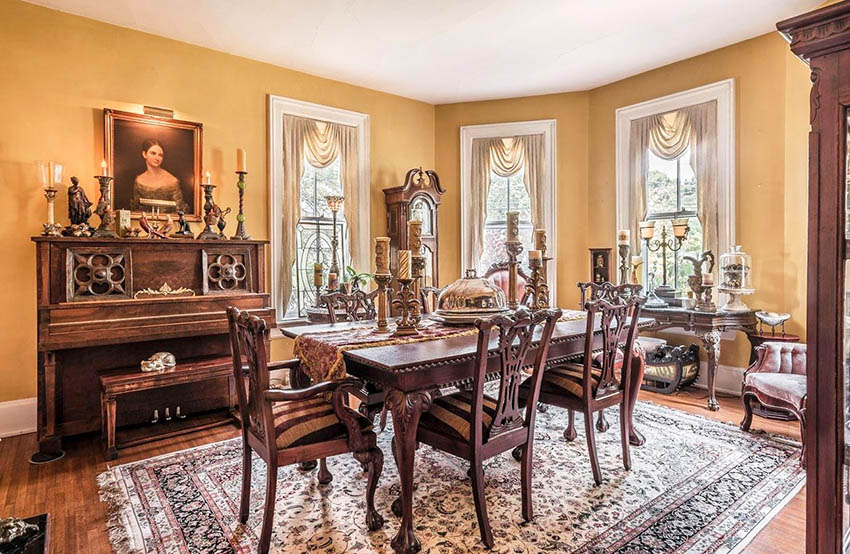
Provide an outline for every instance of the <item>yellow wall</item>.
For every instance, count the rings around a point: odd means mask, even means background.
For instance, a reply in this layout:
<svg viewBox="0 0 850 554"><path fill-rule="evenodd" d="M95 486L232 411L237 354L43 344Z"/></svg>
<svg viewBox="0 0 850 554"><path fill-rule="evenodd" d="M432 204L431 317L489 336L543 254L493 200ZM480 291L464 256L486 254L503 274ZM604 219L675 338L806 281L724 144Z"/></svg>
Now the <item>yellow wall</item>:
<svg viewBox="0 0 850 554"><path fill-rule="evenodd" d="M400 184L408 167L434 165L434 109L433 105L321 78L11 0L0 0L0 75L4 76L0 90L0 187L3 219L0 232L6 262L0 300L4 314L0 329L0 402L36 395L35 249L28 237L39 233L45 217L45 200L39 189L34 160L44 159L65 163L67 175L79 175L89 198L97 199L94 176L103 157L102 109L106 107L140 112L143 104L173 108L178 118L204 123L204 164L220 184L215 199L224 206L236 206L237 193L234 181L235 147L247 148L249 168L246 208L248 230L256 238L268 238L269 215L267 185L267 93L368 113L371 117L372 236L385 233L385 211L381 189ZM59 196L56 212L65 223L66 196ZM284 354L286 346L276 344L276 358Z"/></svg>
<svg viewBox="0 0 850 554"><path fill-rule="evenodd" d="M808 104L809 82L805 65L790 54L787 44L775 32L581 93L568 93L515 99L436 106L436 159L438 172L452 183L458 182L459 162L458 138L460 125L551 118L558 119L558 228L560 244L558 255L560 305L572 306L574 282L588 279L588 247L614 246L616 228L615 109L728 78L735 78L737 242L753 256L755 295L745 300L754 307L793 313L787 331L802 334L805 325L806 191ZM740 336L733 347L724 342L721 363L746 366L749 344ZM457 231L457 191L447 199L441 230L453 237ZM440 246L452 254L447 265L457 272L459 260L459 245Z"/></svg>
<svg viewBox="0 0 850 554"><path fill-rule="evenodd" d="M573 307L579 302L575 283L582 279L589 266L587 252L589 224L587 219L588 93L571 93L495 101L442 105L436 107L436 168L443 182L451 184L443 198L440 215L440 237L450 238L440 242L440 278L442 284L450 283L461 275L460 242L460 127L465 125L546 119L557 119L557 170L557 215L569 214L569 220L560 219L556 261L558 265L558 294L561 305Z"/></svg>

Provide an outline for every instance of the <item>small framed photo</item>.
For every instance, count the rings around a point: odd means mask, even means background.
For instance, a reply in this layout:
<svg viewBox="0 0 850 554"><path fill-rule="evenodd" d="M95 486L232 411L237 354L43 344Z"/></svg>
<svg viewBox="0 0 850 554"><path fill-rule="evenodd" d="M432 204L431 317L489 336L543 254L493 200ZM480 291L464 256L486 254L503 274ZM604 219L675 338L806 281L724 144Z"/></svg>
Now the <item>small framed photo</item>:
<svg viewBox="0 0 850 554"><path fill-rule="evenodd" d="M109 174L114 177L113 194L113 210L130 209L132 218L139 218L144 211L149 216L153 211L157 210L161 217L183 211L188 221L200 221L202 213L201 174L202 168L202 124L141 114L104 109L104 145Z"/></svg>

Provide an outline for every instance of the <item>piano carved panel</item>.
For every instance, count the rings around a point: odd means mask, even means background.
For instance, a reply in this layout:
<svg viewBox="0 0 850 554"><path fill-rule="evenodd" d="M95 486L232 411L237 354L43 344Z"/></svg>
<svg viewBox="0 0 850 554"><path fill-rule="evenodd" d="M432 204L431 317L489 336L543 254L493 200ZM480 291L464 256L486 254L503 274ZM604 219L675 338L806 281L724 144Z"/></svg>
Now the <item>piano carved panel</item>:
<svg viewBox="0 0 850 554"><path fill-rule="evenodd" d="M204 249L202 255L204 272L203 283L203 294L227 294L237 292L252 292L252 283L248 277L251 273L251 257L249 251L245 249L229 248Z"/></svg>
<svg viewBox="0 0 850 554"><path fill-rule="evenodd" d="M67 301L72 302L99 299L126 299L132 297L131 253L128 248L99 248L67 248L66 275Z"/></svg>

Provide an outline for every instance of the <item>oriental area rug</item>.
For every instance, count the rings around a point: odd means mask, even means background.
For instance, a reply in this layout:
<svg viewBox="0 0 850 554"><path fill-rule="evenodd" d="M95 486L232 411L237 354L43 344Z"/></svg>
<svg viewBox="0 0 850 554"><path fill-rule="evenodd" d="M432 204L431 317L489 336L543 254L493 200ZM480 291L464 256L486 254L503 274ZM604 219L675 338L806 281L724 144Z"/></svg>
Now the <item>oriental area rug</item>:
<svg viewBox="0 0 850 554"><path fill-rule="evenodd" d="M485 462L486 497L497 553L738 553L801 487L804 481L797 448L768 436L743 433L737 427L649 403L640 403L635 410L636 425L648 440L643 447L632 447L632 471L622 469L617 414L608 409L609 432L596 434L604 484L594 487L580 414L577 418L578 439L568 444L562 435L567 423L567 412L553 407L538 415L533 472L534 521L522 523L519 465L508 453ZM110 539L116 553L255 553L264 497L265 463L255 455L250 518L246 526L237 524L241 469L241 438L114 467L99 476L101 498L108 506ZM315 470L306 473L293 466L280 469L271 551L279 553L392 553L389 543L400 524L389 508L399 492L397 473L390 452L391 426L378 434L386 460L376 496L377 508L386 521L383 529L370 534L365 527L365 478L359 464L348 455L329 460L333 483L319 486ZM478 530L466 462L422 445L417 451L414 517L423 553L485 552Z"/></svg>

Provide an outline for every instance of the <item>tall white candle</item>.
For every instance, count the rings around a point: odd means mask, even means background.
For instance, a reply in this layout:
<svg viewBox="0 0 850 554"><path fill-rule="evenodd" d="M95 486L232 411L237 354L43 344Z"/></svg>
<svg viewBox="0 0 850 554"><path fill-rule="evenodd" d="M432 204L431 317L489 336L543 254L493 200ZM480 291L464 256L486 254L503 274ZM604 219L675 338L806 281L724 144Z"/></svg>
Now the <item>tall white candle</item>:
<svg viewBox="0 0 850 554"><path fill-rule="evenodd" d="M101 164L101 175L103 176L107 176L107 164L106 160L103 160Z"/></svg>
<svg viewBox="0 0 850 554"><path fill-rule="evenodd" d="M246 151L242 148L238 148L236 151L236 172L247 172L246 167L247 166L246 159Z"/></svg>

